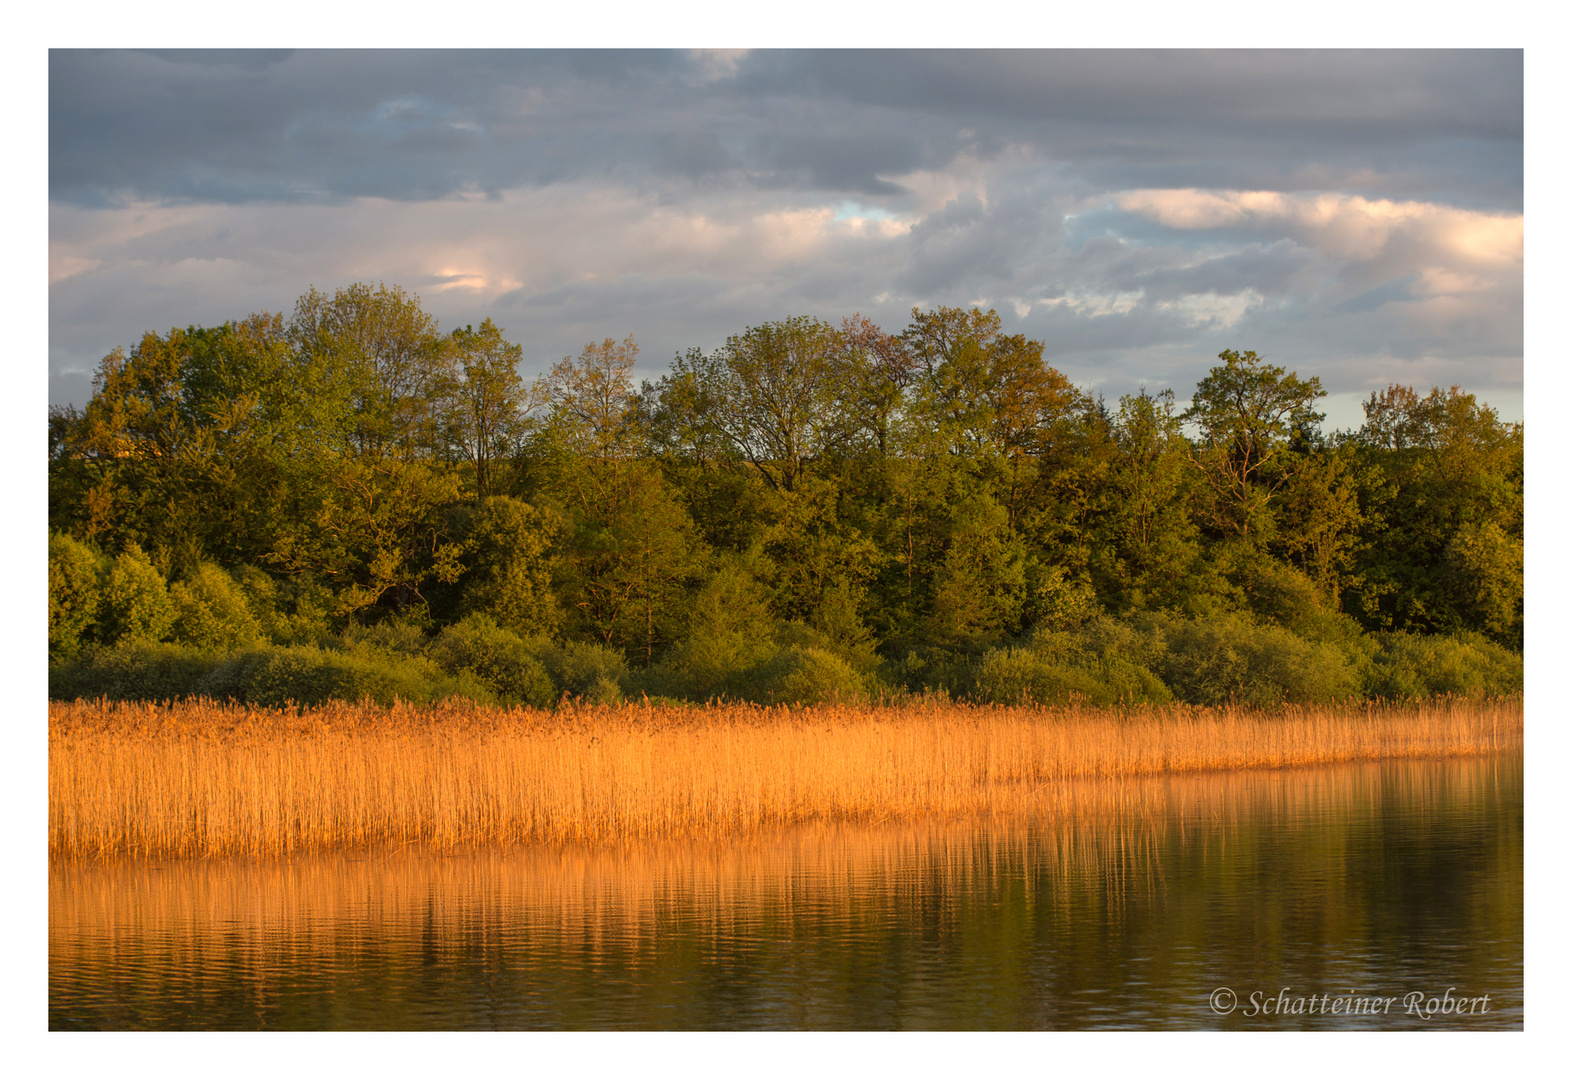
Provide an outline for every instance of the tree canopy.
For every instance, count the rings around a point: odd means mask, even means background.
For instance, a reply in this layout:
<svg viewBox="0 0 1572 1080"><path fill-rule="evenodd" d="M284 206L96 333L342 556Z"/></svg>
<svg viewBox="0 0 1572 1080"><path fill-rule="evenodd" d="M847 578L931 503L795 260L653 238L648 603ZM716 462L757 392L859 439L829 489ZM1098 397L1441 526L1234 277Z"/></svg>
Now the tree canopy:
<svg viewBox="0 0 1572 1080"><path fill-rule="evenodd" d="M873 672L906 685L950 685L984 653L1114 620L1249 618L1315 640L1385 633L1470 634L1513 650L1522 645L1523 433L1463 390L1393 386L1370 397L1361 431L1323 433L1322 384L1249 351L1225 350L1182 408L1181 387L1102 401L1044 362L1044 343L1004 332L995 311L915 308L907 327L888 331L858 313L834 323L799 315L742 329L715 350L688 349L658 381L634 387L635 337L603 337L528 385L519 372L525 350L490 320L442 334L417 297L397 287L363 284L301 296L291 316L264 312L218 326L174 328L104 356L87 406L50 412L50 636L56 658L132 640L225 649L316 640L383 625L414 625L424 634L483 618L452 641L506 636L603 653L538 654L541 672L635 670L658 673L693 665L691 688L755 686L717 660L765 671Z"/></svg>

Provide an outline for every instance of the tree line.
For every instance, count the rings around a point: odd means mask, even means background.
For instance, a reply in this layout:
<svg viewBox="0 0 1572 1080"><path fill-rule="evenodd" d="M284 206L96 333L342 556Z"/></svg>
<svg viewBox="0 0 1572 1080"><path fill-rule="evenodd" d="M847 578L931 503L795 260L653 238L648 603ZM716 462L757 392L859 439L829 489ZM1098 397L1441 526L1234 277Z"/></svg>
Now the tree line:
<svg viewBox="0 0 1572 1080"><path fill-rule="evenodd" d="M856 314L835 325L801 316L745 329L714 350L688 349L657 382L633 385L634 338L593 342L531 383L518 373L522 350L490 321L447 332L403 289L365 284L300 297L293 312L149 335L102 360L86 407L50 410L50 652L62 672L114 649L161 642L214 655L263 646L422 651L470 633L521 644L561 692L570 655L597 655L601 681L700 697L816 678L868 688L975 690L988 658L1036 656L1061 674L1079 662L1107 685L1115 658L1153 674L1185 635L1225 626L1233 647L1278 635L1351 658L1354 692L1371 692L1370 659L1393 642L1423 636L1495 656L1522 650L1523 431L1462 390L1394 385L1370 396L1360 431L1323 433L1322 385L1249 352L1224 351L1181 411L1172 388L1103 400L1043 362L1043 342L1005 333L996 312L938 306L893 333ZM1108 644L1127 629L1148 645Z"/></svg>

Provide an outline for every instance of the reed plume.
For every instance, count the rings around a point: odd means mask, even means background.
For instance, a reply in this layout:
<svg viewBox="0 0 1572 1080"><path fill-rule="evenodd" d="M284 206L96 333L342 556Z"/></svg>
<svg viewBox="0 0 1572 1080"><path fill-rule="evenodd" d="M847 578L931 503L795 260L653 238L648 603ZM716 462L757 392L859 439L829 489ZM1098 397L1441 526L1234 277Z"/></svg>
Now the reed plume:
<svg viewBox="0 0 1572 1080"><path fill-rule="evenodd" d="M1250 710L1173 707L1121 711L952 705L776 707L721 704L700 708L634 706L493 710L460 703L421 707L336 704L308 709L264 709L202 701L168 705L97 702L50 704L49 847L51 858L268 856L364 848L474 849L516 843L603 843L651 837L716 837L794 824L909 821L1025 808L1066 780L1310 765L1401 757L1473 755L1522 748L1522 704L1514 700Z"/></svg>

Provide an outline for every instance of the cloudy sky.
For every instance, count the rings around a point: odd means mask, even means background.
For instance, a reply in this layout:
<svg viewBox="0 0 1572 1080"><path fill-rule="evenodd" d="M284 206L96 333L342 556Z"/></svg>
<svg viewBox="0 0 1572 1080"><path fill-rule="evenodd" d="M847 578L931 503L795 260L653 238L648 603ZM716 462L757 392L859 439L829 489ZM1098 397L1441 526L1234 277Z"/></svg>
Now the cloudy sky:
<svg viewBox="0 0 1572 1080"><path fill-rule="evenodd" d="M1360 399L1392 382L1465 386L1516 420L1523 410L1523 64L1521 51L1195 52L1003 51L527 52L53 52L49 61L49 390L51 403L83 402L101 355L150 331L289 309L304 290L379 280L416 292L445 329L490 317L523 347L529 375L596 339L633 334L643 350L640 377L657 378L678 350L713 347L752 324L806 313L832 321L858 310L899 331L915 306L976 304L998 309L1008 330L1043 340L1047 360L1081 386L1108 396L1171 385L1183 400L1223 348L1251 349L1324 383L1331 426L1358 426Z"/></svg>

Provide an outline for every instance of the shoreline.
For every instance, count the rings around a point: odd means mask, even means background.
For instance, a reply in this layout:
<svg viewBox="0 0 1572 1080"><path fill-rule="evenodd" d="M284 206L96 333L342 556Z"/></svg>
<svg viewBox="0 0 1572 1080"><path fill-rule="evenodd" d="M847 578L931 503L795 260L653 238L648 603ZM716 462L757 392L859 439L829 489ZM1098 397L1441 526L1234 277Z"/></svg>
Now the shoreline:
<svg viewBox="0 0 1572 1080"><path fill-rule="evenodd" d="M178 860L419 849L436 853L558 843L590 847L649 839L721 839L796 825L867 824L1017 812L1052 801L1062 782L1132 779L1420 758L1479 756L1523 747L1522 700L1283 707L1273 711L1176 707L1117 710L953 705L774 707L715 705L698 709L635 705L568 708L554 713L483 708L332 705L296 711L214 704L50 703L49 864L115 859Z"/></svg>

